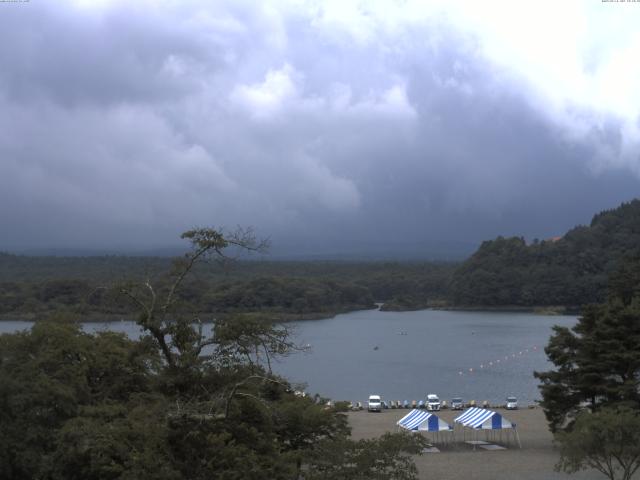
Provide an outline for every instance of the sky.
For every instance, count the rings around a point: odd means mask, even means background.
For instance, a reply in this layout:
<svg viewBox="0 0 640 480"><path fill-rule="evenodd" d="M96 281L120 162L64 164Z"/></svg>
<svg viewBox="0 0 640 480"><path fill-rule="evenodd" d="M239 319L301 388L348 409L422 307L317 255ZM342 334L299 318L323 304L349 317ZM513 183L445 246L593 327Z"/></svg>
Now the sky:
<svg viewBox="0 0 640 480"><path fill-rule="evenodd" d="M471 252L481 241L501 235L543 239L558 235L579 224L588 224L594 213L640 196L640 2L572 1L443 1L383 0L271 1L34 0L0 3L0 249L11 251L54 248L143 249L179 245L179 233L195 226L252 226L260 236L270 237L275 255L453 256Z"/></svg>

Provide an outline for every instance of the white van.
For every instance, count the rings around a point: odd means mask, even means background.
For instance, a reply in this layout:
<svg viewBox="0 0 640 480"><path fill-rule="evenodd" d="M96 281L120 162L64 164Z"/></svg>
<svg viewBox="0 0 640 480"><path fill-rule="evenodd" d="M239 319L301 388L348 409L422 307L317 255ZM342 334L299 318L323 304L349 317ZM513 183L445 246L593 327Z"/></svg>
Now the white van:
<svg viewBox="0 0 640 480"><path fill-rule="evenodd" d="M518 409L518 405L517 398L513 396L509 396L506 400L506 409L510 410L514 410Z"/></svg>
<svg viewBox="0 0 640 480"><path fill-rule="evenodd" d="M371 412L380 412L382 409L382 401L381 396L377 395L370 395L368 401L368 411Z"/></svg>
<svg viewBox="0 0 640 480"><path fill-rule="evenodd" d="M441 403L438 396L434 394L428 394L427 397L426 406L427 410L432 411L439 411L441 406Z"/></svg>

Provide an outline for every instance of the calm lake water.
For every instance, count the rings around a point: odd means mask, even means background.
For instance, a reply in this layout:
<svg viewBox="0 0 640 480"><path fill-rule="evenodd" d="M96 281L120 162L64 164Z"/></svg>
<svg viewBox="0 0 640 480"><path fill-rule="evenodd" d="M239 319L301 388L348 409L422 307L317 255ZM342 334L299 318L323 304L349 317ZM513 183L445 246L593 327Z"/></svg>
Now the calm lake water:
<svg viewBox="0 0 640 480"><path fill-rule="evenodd" d="M532 371L550 369L543 350L550 336L552 325L573 326L577 318L566 316L545 316L517 313L435 311L399 312L385 312L370 310L339 315L332 319L297 322L292 323L297 341L301 345L310 345L309 352L294 354L276 363L273 369L293 382L306 383L306 391L339 400L365 401L369 394L376 393L389 400L423 400L427 393L435 393L445 400L458 395L468 400L500 402L508 395L516 395L523 405L540 398ZM85 324L85 330L92 331L108 328L136 337L140 330L133 322L117 322L108 324ZM29 322L0 322L0 332L8 332L31 327Z"/></svg>

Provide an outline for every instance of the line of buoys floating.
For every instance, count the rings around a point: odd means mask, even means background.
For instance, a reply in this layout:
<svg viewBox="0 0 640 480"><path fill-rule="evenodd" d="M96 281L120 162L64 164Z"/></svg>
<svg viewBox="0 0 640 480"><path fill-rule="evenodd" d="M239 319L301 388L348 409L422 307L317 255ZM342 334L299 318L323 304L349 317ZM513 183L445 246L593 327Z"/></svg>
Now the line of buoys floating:
<svg viewBox="0 0 640 480"><path fill-rule="evenodd" d="M505 355L504 358L500 358L487 362L482 363L479 365L479 369L484 370L497 365L508 361L514 359L519 358L527 354L540 351L539 347L535 345L534 346L521 350L516 353L512 353L509 355ZM473 367L469 367L468 369L464 370L459 370L458 374L461 376L467 374L471 374L478 370Z"/></svg>

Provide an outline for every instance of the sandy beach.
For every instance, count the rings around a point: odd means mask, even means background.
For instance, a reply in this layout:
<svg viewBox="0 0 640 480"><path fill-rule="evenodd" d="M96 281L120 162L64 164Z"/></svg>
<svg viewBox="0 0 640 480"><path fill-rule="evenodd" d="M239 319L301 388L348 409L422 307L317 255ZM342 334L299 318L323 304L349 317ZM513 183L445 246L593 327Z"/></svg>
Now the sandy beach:
<svg viewBox="0 0 640 480"><path fill-rule="evenodd" d="M548 430L542 408L508 411L498 409L505 417L516 424L522 446L520 450L513 440L506 442L504 434L501 442L493 442L508 447L504 450L490 451L477 448L459 441L445 445L435 444L441 450L437 453L427 453L415 458L422 479L508 480L575 479L579 480L604 479L603 475L594 470L580 472L572 475L554 471L554 466L560 457L553 445L552 436ZM377 413L370 413L366 411L349 412L349 419L354 439L371 438L379 436L386 432L397 432L396 422L410 411L404 409L396 410L392 409ZM438 412L439 417L450 423L460 412L445 410Z"/></svg>

